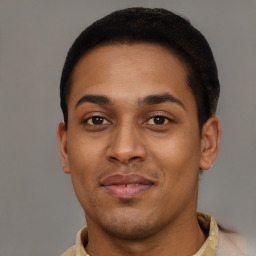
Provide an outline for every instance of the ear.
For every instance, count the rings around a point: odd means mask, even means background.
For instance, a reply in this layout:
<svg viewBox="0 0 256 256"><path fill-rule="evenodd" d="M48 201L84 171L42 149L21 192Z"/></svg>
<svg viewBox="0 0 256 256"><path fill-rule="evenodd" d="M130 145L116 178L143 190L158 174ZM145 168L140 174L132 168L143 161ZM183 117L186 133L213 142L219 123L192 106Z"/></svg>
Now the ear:
<svg viewBox="0 0 256 256"><path fill-rule="evenodd" d="M206 170L210 169L218 154L219 150L220 141L221 135L221 128L219 119L215 116L211 117L210 117L204 125L202 129L201 140L201 154L200 167L202 170Z"/></svg>
<svg viewBox="0 0 256 256"><path fill-rule="evenodd" d="M62 168L65 173L70 174L69 164L69 160L67 148L67 135L64 122L60 122L58 126L57 133L57 135L59 143L59 150L62 163Z"/></svg>

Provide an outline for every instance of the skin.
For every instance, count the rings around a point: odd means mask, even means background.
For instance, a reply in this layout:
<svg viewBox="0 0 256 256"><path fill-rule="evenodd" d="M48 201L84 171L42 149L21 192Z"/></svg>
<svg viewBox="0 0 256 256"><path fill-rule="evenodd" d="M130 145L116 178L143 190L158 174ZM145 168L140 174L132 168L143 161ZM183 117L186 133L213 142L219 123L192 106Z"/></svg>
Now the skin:
<svg viewBox="0 0 256 256"><path fill-rule="evenodd" d="M196 216L196 208L198 192L198 176L200 168L206 170L210 168L218 153L221 130L218 118L213 116L206 122L200 135L195 99L187 83L187 74L183 63L168 50L158 45L143 43L130 45L107 45L94 48L79 61L74 71L71 90L68 100L68 128L66 132L64 123L59 123L58 134L63 171L71 175L75 192L84 210L89 232L89 241L85 250L91 255L191 255L197 252L206 239L198 224ZM103 180L113 174L139 174L151 182L151 186L141 193L125 198L109 193L102 184ZM152 95L162 96L169 94L175 99L158 102L150 102L145 99ZM93 104L91 95L108 97L108 102L99 102L98 98Z"/></svg>

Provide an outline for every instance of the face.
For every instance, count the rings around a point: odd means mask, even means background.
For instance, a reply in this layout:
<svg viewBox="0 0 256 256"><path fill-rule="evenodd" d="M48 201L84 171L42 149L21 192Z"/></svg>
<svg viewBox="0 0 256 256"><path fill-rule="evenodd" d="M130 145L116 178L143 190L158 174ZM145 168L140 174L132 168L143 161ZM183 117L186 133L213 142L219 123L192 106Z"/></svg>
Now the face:
<svg viewBox="0 0 256 256"><path fill-rule="evenodd" d="M168 50L157 45L143 43L131 45L115 45L103 46L93 49L82 58L75 68L72 82L72 86L68 101L68 128L66 132L63 123L59 124L58 133L64 172L71 174L73 185L77 196L85 212L88 227L94 227L114 236L126 238L140 238L156 233L174 223L178 218L187 216L196 210L198 179L198 171L205 161L203 148L206 144L199 132L196 103L193 95L187 83L185 66Z"/></svg>

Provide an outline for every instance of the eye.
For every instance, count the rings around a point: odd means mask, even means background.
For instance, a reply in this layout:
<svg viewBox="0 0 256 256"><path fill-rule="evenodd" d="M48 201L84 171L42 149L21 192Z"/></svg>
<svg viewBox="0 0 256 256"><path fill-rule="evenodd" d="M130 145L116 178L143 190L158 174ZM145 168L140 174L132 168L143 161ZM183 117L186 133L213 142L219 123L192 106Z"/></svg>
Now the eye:
<svg viewBox="0 0 256 256"><path fill-rule="evenodd" d="M86 123L90 125L95 125L97 126L101 125L110 124L110 122L105 118L101 116L93 116L89 118L88 118L83 122Z"/></svg>
<svg viewBox="0 0 256 256"><path fill-rule="evenodd" d="M151 125L163 125L167 124L171 122L173 122L172 119L169 118L165 116L160 115L156 115L152 117L148 120L148 122L147 123Z"/></svg>

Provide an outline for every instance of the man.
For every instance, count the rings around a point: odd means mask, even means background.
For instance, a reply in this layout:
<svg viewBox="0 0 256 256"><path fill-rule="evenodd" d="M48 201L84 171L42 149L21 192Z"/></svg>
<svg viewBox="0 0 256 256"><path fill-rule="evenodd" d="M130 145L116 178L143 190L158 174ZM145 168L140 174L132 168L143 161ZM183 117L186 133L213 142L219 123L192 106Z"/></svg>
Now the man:
<svg viewBox="0 0 256 256"><path fill-rule="evenodd" d="M87 226L78 233L75 246L66 251L63 255L89 255L93 256L128 255L157 255L161 256L174 255L243 255L234 234L221 232L212 216L196 212L198 192L198 177L201 170L208 170L218 155L221 132L219 119L215 115L219 92L219 84L215 62L210 48L204 37L186 20L164 9L131 8L115 12L96 22L89 27L78 37L69 51L63 70L60 87L61 105L65 121L59 124L58 133L63 172L70 174L76 194L84 210Z"/></svg>

